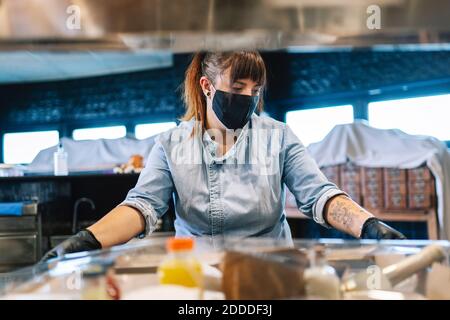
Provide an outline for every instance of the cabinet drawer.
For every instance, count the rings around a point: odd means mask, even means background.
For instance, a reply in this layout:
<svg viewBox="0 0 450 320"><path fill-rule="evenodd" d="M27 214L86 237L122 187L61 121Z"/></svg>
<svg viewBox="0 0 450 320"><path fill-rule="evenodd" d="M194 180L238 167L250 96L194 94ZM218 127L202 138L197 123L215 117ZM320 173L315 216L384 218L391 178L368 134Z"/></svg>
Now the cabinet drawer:
<svg viewBox="0 0 450 320"><path fill-rule="evenodd" d="M377 193L363 194L363 206L368 209L383 209L384 205L383 196L384 195L380 192Z"/></svg>
<svg viewBox="0 0 450 320"><path fill-rule="evenodd" d="M15 235L0 235L0 265L27 264L34 264L37 260L37 249L38 245L37 243L38 239L37 234L23 234L21 235L17 234Z"/></svg>
<svg viewBox="0 0 450 320"><path fill-rule="evenodd" d="M36 216L22 216L18 217L8 216L0 216L0 233L4 232L6 233L10 232L33 231L37 230L37 223Z"/></svg>
<svg viewBox="0 0 450 320"><path fill-rule="evenodd" d="M420 193L416 193L414 194L410 194L408 198L409 202L409 208L414 209L426 209L431 207L432 205L432 196L429 194Z"/></svg>
<svg viewBox="0 0 450 320"><path fill-rule="evenodd" d="M368 182L376 182L380 184L382 183L383 172L382 168L371 168L365 167L364 169L363 167L362 173L363 181L367 183Z"/></svg>
<svg viewBox="0 0 450 320"><path fill-rule="evenodd" d="M406 209L407 207L406 194L396 193L389 193L391 194L386 194L385 201L386 209Z"/></svg>
<svg viewBox="0 0 450 320"><path fill-rule="evenodd" d="M432 179L432 175L430 169L429 171L428 167L424 166L425 167L421 167L413 169L409 169L408 172L408 178L410 181L413 180L430 180Z"/></svg>
<svg viewBox="0 0 450 320"><path fill-rule="evenodd" d="M361 178L361 167L355 165L350 163L348 163L341 166L341 184L343 185L350 182L357 183L359 183Z"/></svg>
<svg viewBox="0 0 450 320"><path fill-rule="evenodd" d="M404 183L406 182L406 170L404 169L391 168L388 168L384 169L384 180L387 181L400 181Z"/></svg>
<svg viewBox="0 0 450 320"><path fill-rule="evenodd" d="M385 185L385 189L386 193L397 193L406 194L406 184L399 181L387 181Z"/></svg>
<svg viewBox="0 0 450 320"><path fill-rule="evenodd" d="M381 181L368 181L363 184L363 193L366 194L382 193L383 187L383 183L382 185Z"/></svg>
<svg viewBox="0 0 450 320"><path fill-rule="evenodd" d="M408 180L408 185L409 193L414 194L420 193L427 194L427 195L434 194L434 189L433 182L430 180L410 180L409 182Z"/></svg>
<svg viewBox="0 0 450 320"><path fill-rule="evenodd" d="M343 184L341 189L346 192L349 193L355 194L355 193L359 194L361 193L361 189L359 183L346 183L344 184Z"/></svg>

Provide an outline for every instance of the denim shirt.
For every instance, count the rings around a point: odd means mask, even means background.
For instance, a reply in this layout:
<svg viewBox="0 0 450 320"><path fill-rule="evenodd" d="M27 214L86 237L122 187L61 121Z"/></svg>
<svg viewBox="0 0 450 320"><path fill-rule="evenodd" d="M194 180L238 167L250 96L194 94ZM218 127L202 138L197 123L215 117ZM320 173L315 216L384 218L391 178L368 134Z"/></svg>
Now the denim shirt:
<svg viewBox="0 0 450 320"><path fill-rule="evenodd" d="M216 155L218 145L205 130L203 135L198 122L193 120L181 122L177 127L163 133L158 136L136 185L121 204L138 209L145 219L145 236L154 231L158 220L168 209L169 202L173 196L176 217L175 222L176 236L208 237L212 240L219 240L223 237L250 237L255 236L268 237L291 241L291 234L284 209L285 205L285 186L295 195L298 209L321 225L328 226L323 217L323 212L327 200L336 195L345 193L325 177L300 141L286 124L267 117L263 117L253 114L248 124L240 131L235 143L226 154L220 157ZM198 129L195 134L194 127Z"/></svg>

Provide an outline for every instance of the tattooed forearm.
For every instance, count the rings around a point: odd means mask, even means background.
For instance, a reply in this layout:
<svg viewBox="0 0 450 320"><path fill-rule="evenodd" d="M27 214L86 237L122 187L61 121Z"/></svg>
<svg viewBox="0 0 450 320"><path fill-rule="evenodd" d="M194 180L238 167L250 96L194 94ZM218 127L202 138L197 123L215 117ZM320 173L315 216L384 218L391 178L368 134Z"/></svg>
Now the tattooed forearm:
<svg viewBox="0 0 450 320"><path fill-rule="evenodd" d="M346 196L340 195L329 200L325 208L325 218L328 223L335 228L359 238L360 236L362 226L367 219L373 215L364 209L352 200Z"/></svg>
<svg viewBox="0 0 450 320"><path fill-rule="evenodd" d="M336 199L335 203L329 207L331 208L330 212L331 220L335 221L347 229L351 229L354 223L354 220L352 214L349 209L348 205L349 204L344 201L340 199Z"/></svg>

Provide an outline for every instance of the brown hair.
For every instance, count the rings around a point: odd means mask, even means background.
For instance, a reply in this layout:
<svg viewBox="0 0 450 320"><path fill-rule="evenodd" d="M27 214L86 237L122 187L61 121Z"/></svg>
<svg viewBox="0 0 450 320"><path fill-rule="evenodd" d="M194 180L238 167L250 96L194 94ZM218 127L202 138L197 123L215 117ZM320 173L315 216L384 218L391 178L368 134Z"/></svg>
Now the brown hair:
<svg viewBox="0 0 450 320"><path fill-rule="evenodd" d="M266 82L266 70L264 62L260 54L255 51L239 51L237 52L201 52L195 54L185 74L183 97L186 108L186 112L181 119L185 121L193 119L200 122L202 127L204 128L206 117L206 100L199 82L202 76L206 76L210 81L214 81L218 75L222 74L227 69L231 67L230 73L231 83L239 79L250 79L262 86L261 95L259 99L258 110L260 113L263 109L263 98L262 96Z"/></svg>

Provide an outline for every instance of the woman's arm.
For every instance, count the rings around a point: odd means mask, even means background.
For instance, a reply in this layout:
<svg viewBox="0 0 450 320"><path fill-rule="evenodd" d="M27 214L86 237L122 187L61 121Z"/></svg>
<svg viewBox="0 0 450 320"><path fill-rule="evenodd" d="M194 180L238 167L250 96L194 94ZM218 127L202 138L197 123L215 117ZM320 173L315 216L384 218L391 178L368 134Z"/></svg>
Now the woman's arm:
<svg viewBox="0 0 450 320"><path fill-rule="evenodd" d="M349 234L357 238L368 239L407 239L404 235L380 221L370 213L348 197L344 195L338 195L328 200L324 209L324 216L327 223L333 227L339 230Z"/></svg>
<svg viewBox="0 0 450 320"><path fill-rule="evenodd" d="M133 189L129 191L125 200L95 224L71 237L47 253L42 260L46 260L74 252L94 250L105 248L124 243L131 239L135 236L145 231L146 235L152 232L156 227L158 219L166 212L169 206L168 203L172 195L173 189L173 184L169 167L161 144L157 140L151 151L146 166L140 175L137 184Z"/></svg>
<svg viewBox="0 0 450 320"><path fill-rule="evenodd" d="M145 222L143 216L138 210L128 206L118 206L111 211L97 222L87 229L92 232L94 236L100 243L102 248L107 248L116 245L124 243L128 241L137 235L143 232L145 227Z"/></svg>
<svg viewBox="0 0 450 320"><path fill-rule="evenodd" d="M330 199L325 205L324 214L325 219L329 225L339 230L349 234L357 238L361 238L362 229L363 225L368 219L374 216L348 197L344 195L340 195Z"/></svg>

